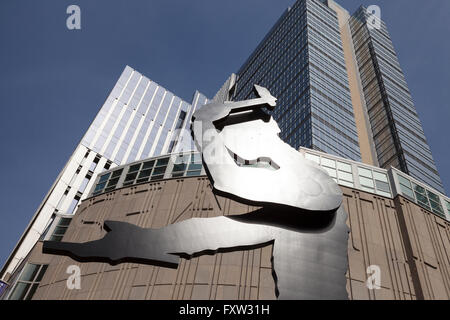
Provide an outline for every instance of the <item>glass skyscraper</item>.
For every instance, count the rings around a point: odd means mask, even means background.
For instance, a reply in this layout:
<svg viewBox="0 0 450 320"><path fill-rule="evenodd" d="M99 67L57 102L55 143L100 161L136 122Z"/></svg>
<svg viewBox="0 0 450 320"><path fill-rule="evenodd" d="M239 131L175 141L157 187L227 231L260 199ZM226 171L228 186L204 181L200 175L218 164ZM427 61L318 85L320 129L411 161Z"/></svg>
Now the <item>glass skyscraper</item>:
<svg viewBox="0 0 450 320"><path fill-rule="evenodd" d="M278 107L271 113L281 128L280 137L294 148L305 147L386 168L393 166L428 184L440 192L444 191L430 151L385 24L381 20L381 29L369 28L367 23L370 13L362 6L351 17L347 11L331 0L298 0L280 18L237 73L237 78L232 99L237 101L253 97L252 86L256 84L267 87L277 99Z"/></svg>
<svg viewBox="0 0 450 320"><path fill-rule="evenodd" d="M380 20L380 28L368 28L368 19L375 19L365 7L360 7L351 17L349 22L353 39L355 52L365 99L378 161L380 166L386 168L393 166L429 185L439 191L445 193L431 153L402 71L385 23Z"/></svg>
<svg viewBox="0 0 450 320"><path fill-rule="evenodd" d="M286 11L251 56L239 70L235 93L233 100L243 100L252 96L252 85L257 84L267 87L273 96L278 98L277 103L278 107L273 112L273 116L280 126L282 139L296 149L302 146L345 157L357 161L361 160L344 58L336 12L319 2L309 1L298 1Z"/></svg>

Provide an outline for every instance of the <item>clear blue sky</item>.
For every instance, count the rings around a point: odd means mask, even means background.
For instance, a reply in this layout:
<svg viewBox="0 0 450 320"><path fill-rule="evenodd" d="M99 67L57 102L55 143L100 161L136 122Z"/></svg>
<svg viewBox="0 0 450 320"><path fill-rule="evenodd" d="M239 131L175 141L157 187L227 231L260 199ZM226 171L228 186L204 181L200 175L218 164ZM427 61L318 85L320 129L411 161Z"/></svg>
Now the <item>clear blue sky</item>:
<svg viewBox="0 0 450 320"><path fill-rule="evenodd" d="M237 70L282 13L295 0L129 0L125 1L97 0L51 0L1 0L0 5L0 100L1 105L0 128L0 165L2 169L0 189L0 264L3 264L43 198L105 100L125 65L129 65L189 102L196 88L211 98L230 73ZM382 19L386 22L446 190L450 190L449 142L450 102L450 0L388 0L384 1L340 0L340 4L352 13L360 5L378 4L381 8ZM81 6L81 31L71 31L66 28L66 7L72 3Z"/></svg>

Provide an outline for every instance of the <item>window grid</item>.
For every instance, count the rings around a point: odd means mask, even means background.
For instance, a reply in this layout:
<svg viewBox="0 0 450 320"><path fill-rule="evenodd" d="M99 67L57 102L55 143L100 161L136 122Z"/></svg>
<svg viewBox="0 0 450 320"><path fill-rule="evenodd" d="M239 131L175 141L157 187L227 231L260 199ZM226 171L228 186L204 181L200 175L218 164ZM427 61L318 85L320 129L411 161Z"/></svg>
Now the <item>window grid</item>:
<svg viewBox="0 0 450 320"><path fill-rule="evenodd" d="M22 271L20 276L8 298L10 300L30 300L33 296L41 281L48 266L49 265L42 265L27 263Z"/></svg>

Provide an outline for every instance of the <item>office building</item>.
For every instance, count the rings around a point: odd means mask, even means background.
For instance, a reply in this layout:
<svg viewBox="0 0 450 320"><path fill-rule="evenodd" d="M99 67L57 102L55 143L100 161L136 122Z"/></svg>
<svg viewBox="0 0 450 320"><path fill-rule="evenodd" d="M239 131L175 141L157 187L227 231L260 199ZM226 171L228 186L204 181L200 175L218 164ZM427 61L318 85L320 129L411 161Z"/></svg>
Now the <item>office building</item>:
<svg viewBox="0 0 450 320"><path fill-rule="evenodd" d="M352 15L332 0L299 0L286 11L238 71L233 100L242 100L252 97L252 87L254 83L267 87L272 94L278 98L278 105L283 106L271 114L281 127L281 138L295 148L302 146L385 168L392 166L426 183L440 192L444 192L443 187L389 35L385 23L378 19L380 27L371 27L372 14L363 6Z"/></svg>
<svg viewBox="0 0 450 320"><path fill-rule="evenodd" d="M402 300L421 299L450 299L448 268L450 213L450 199L413 178L394 168L387 170L309 149L301 148L299 152L308 159L317 163L337 181L343 192L343 204L348 214L347 223L350 228L348 247L347 293L350 299L398 299ZM4 298L15 299L188 299L276 299L276 281L272 273L272 243L254 249L237 249L231 252L220 251L181 260L177 268L129 262L114 265L104 262L79 262L69 257L42 253L42 241L39 241L29 256L22 272L16 274ZM50 229L45 239L52 239L54 234L59 236L64 225L64 241L80 243L102 238L105 234L103 224L105 220L121 221L148 228L158 228L192 218L206 218L244 214L257 208L213 194L198 152L183 153L154 157L119 166L98 175L89 196L82 202L78 211L70 221L60 221ZM368 277L367 268L374 265L380 268L381 281L379 289L369 289L366 284ZM66 269L73 264L80 268L80 289L74 289L66 284L70 276ZM114 187L107 192L105 186L116 180Z"/></svg>
<svg viewBox="0 0 450 320"><path fill-rule="evenodd" d="M119 79L68 161L43 200L1 271L0 279L7 281L10 275L15 272L35 244L52 223L56 216L63 217L74 214L80 201L84 199L98 173L113 167L155 155L165 154L171 146L170 142L176 138L180 130L190 124L189 118L193 111L190 104L130 67L126 66ZM197 91L194 95L194 106L197 107L207 100Z"/></svg>
<svg viewBox="0 0 450 320"><path fill-rule="evenodd" d="M349 23L352 35L353 43L369 120L374 144L376 151L376 157L379 166L386 168L393 166L405 172L431 186L441 192L445 192L441 181L414 105L385 23L380 21L380 28L368 27L370 16L366 8L360 7L351 17Z"/></svg>
<svg viewBox="0 0 450 320"><path fill-rule="evenodd" d="M286 11L239 70L233 100L243 100L251 97L253 83L266 87L278 99L277 103L280 107L271 114L280 126L282 139L296 149L302 146L345 157L357 161L361 159L347 76L346 68L336 13L319 1L298 1Z"/></svg>

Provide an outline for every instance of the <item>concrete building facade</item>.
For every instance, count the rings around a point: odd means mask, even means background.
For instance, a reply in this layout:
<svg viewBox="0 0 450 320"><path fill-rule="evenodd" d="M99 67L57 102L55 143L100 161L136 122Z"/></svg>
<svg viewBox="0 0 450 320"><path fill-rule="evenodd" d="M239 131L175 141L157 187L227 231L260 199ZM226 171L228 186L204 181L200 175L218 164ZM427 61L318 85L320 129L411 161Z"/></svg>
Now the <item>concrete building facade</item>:
<svg viewBox="0 0 450 320"><path fill-rule="evenodd" d="M444 215L435 213L402 191L403 178L415 183L414 179L395 169L386 170L303 148L299 151L308 159L316 162L336 179L343 191L343 205L348 214L347 223L350 228L348 247L347 291L350 299L450 299L450 263L449 259L450 237L450 199L432 189L426 188L439 198ZM272 245L245 250L205 254L188 259L183 259L176 269L146 264L124 263L115 265L99 262L80 262L68 257L42 253L42 241L38 241L27 260L24 270L33 269L16 275L15 287L11 287L3 298L18 299L276 299L272 262ZM195 217L202 218L244 214L257 209L213 194L210 183L195 153L184 153L147 159L115 168L104 173L95 180L97 186L113 178L114 172L119 172L119 183L109 191L93 187L89 196L81 204L63 236L64 241L81 243L102 238L106 232L102 227L105 220L125 221L143 227L158 228ZM79 266L81 273L81 289L70 289L67 284L69 277L68 266ZM369 289L367 281L371 274L367 269L372 266L380 267L380 289ZM139 173L146 172L148 162L154 162L145 182L139 179ZM52 229L43 239L49 239L56 230ZM373 182L372 190L368 187L370 178Z"/></svg>
<svg viewBox="0 0 450 320"><path fill-rule="evenodd" d="M24 232L7 260L1 269L0 280L7 281L28 254L33 246L51 225L56 217L70 216L76 212L79 202L87 197L87 193L91 188L98 173L113 167L148 157L167 153L172 146L171 141L175 140L181 129L189 125L192 112L192 105L176 96L157 83L149 79L130 67L126 66L117 82L93 121L58 176L38 208ZM207 101L205 97L197 91L194 96L194 108Z"/></svg>

